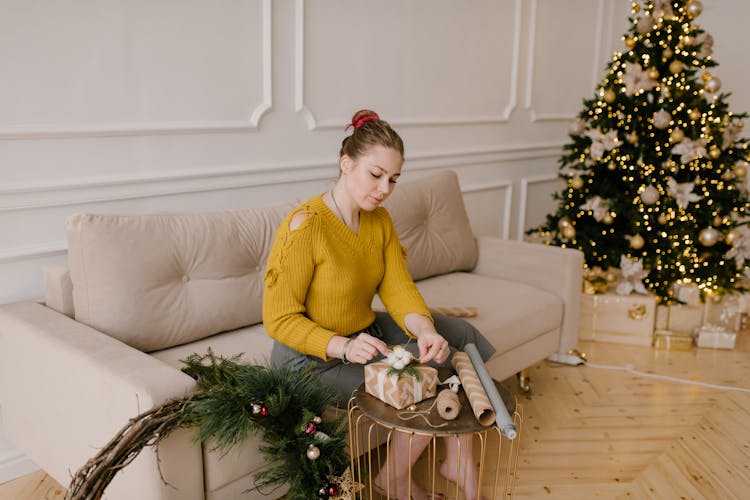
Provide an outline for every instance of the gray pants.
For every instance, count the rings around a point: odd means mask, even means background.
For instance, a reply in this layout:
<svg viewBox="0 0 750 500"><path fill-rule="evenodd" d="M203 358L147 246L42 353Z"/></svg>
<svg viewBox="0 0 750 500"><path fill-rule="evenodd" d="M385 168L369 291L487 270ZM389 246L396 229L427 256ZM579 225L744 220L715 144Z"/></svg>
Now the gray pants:
<svg viewBox="0 0 750 500"><path fill-rule="evenodd" d="M364 370L361 364L343 364L340 359L332 359L326 362L314 356L305 355L278 342L274 342L271 358L272 365L290 364L298 369L312 368L320 377L322 381L336 388L340 397L339 405L346 407L352 392L364 382ZM474 342L484 362L495 353L495 349L482 335L479 331L466 321L460 318L446 316L438 314L433 314L434 323L437 331L447 340L452 353L463 350L466 344ZM406 334L388 314L383 312L377 312L373 328L369 328L368 332L378 337L389 346L404 345L413 355L418 356L418 347L415 339L410 339ZM450 356L443 365L430 362L427 366L450 366ZM349 338L354 338L360 333L354 333ZM383 358L379 356L372 361L376 361Z"/></svg>

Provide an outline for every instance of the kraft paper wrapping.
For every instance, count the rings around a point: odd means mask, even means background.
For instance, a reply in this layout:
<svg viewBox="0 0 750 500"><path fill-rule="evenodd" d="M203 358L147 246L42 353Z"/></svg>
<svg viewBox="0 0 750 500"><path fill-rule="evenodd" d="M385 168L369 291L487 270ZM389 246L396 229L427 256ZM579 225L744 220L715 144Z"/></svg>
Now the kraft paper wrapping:
<svg viewBox="0 0 750 500"><path fill-rule="evenodd" d="M496 424L502 434L510 440L517 438L517 430L497 389L493 380L488 372L479 352L473 343L467 343L464 348L466 354L470 360L482 385L496 415Z"/></svg>
<svg viewBox="0 0 750 500"><path fill-rule="evenodd" d="M490 425L496 421L495 413L477 373L468 355L464 352L455 352L451 362L460 379L475 416L480 424L486 426Z"/></svg>
<svg viewBox="0 0 750 500"><path fill-rule="evenodd" d="M419 381L410 375L404 374L399 377L388 374L392 366L385 362L379 361L364 366L365 382L365 391L397 409L401 409L410 405L435 396L438 378L438 373L436 369L428 366L418 366L414 367L421 377Z"/></svg>

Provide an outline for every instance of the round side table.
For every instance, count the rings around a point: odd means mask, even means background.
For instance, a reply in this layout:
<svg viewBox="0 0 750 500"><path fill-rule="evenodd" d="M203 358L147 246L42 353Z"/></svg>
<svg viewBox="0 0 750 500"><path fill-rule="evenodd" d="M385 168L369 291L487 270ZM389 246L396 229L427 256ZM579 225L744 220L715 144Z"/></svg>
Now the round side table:
<svg viewBox="0 0 750 500"><path fill-rule="evenodd" d="M455 420L442 420L434 406L435 398L422 401L412 407L398 410L366 392L363 384L353 394L348 405L349 447L353 480L360 485L355 498L393 498L391 471L386 471L386 488L381 491L372 484L381 466L388 461L392 452L391 443L395 433L404 433L408 438L410 453L413 440L419 436L427 436L428 445L413 468L408 471L409 485L415 477L418 483L430 494L443 493L446 498L464 498L458 481L449 481L438 473L439 459L443 448L438 446L438 438L456 439L460 436L470 435L473 441L474 455L472 459L478 462L478 491L488 499L512 498L515 483L518 454L521 434L522 410L515 398L503 385L495 381L496 386L517 428L517 436L513 441L504 437L496 425L483 426L478 423L463 388L458 393L462 409ZM443 380L453 374L452 368L439 368L439 379ZM457 461L461 463L463 451L459 440Z"/></svg>

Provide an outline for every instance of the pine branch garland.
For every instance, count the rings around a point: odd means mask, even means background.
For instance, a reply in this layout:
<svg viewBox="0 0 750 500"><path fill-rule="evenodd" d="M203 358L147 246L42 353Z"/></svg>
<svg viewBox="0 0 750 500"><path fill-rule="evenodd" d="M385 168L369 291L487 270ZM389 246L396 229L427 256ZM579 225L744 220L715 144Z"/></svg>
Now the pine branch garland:
<svg viewBox="0 0 750 500"><path fill-rule="evenodd" d="M205 355L194 354L185 359L183 371L198 380L198 391L191 396L168 401L130 420L101 451L81 468L71 480L66 500L99 499L118 471L132 462L145 446L156 446L175 429L182 427L196 427L195 442L213 442L217 451L224 452L245 442L249 436L259 433L265 444L259 448L267 463L266 468L255 475L252 489L267 492L289 483L288 498L304 500L321 498L319 491L330 483L330 477L341 477L349 463L346 447L346 429L343 416L325 422L321 417L327 408L336 404L339 399L335 389L322 383L315 373L309 370L298 371L290 368L242 364L239 357L227 358L217 356L210 351Z"/></svg>

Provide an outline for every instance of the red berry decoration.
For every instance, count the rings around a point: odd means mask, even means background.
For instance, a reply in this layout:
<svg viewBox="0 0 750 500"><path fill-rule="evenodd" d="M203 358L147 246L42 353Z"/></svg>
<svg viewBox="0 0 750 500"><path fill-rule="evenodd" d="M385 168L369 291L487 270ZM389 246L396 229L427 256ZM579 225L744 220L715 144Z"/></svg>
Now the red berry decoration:
<svg viewBox="0 0 750 500"><path fill-rule="evenodd" d="M327 487L327 492L329 496L337 496L338 494L338 490L337 485L333 483L329 483Z"/></svg>
<svg viewBox="0 0 750 500"><path fill-rule="evenodd" d="M265 417L269 415L269 412L266 406L264 405L262 405L260 411L260 415Z"/></svg>
<svg viewBox="0 0 750 500"><path fill-rule="evenodd" d="M310 435L314 434L317 430L315 423L311 421L307 425L306 430L305 428L304 432L306 435Z"/></svg>

